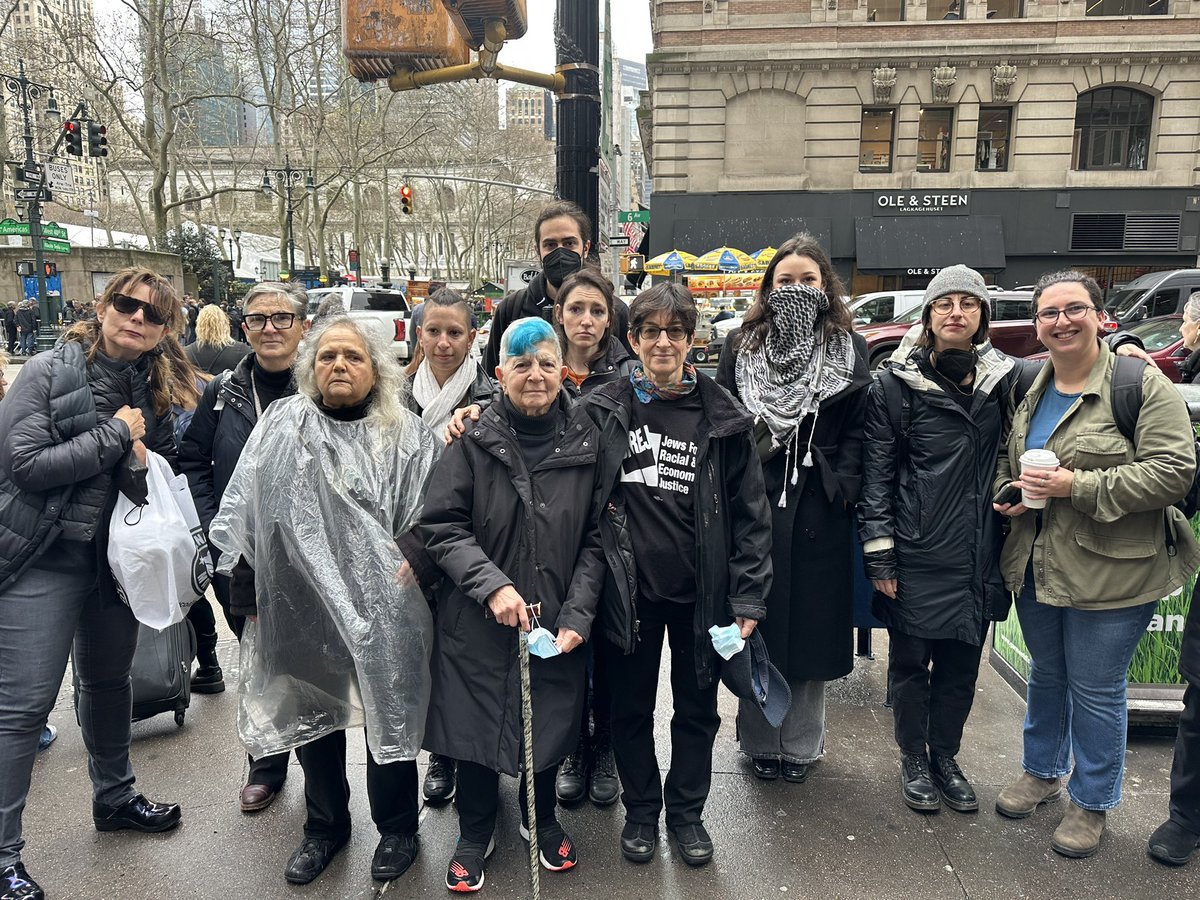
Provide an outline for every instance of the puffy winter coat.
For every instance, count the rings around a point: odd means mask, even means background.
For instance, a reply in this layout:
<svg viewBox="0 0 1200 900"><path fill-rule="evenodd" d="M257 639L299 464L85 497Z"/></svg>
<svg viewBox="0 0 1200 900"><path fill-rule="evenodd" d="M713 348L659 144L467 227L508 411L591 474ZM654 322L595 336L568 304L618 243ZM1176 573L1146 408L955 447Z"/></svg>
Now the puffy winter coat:
<svg viewBox="0 0 1200 900"><path fill-rule="evenodd" d="M578 387L570 379L564 380L562 388L575 398L618 380L627 379L637 363L636 359L632 357L624 345L614 337L608 338L606 349L590 365L588 375Z"/></svg>
<svg viewBox="0 0 1200 900"><path fill-rule="evenodd" d="M0 591L9 585L42 555L58 537L81 542L95 542L99 559L106 559L109 520L119 486L134 502L145 502L145 469L130 454L132 443L128 427L112 415L124 405L140 409L147 423L146 446L175 464L172 415L156 416L150 396L148 355L131 364L98 355L90 366L86 361L86 347L77 341L62 339L52 350L33 356L0 406L0 485ZM111 585L104 578L100 587L107 597Z"/></svg>
<svg viewBox="0 0 1200 900"><path fill-rule="evenodd" d="M36 307L27 305L19 308L16 312L15 317L16 325L22 329L26 333L37 329L40 319L40 315Z"/></svg>
<svg viewBox="0 0 1200 900"><path fill-rule="evenodd" d="M954 639L977 645L982 641L986 621L1006 619L1011 600L999 573L1000 523L991 505L994 470L1015 362L988 344L979 352L971 398L965 407L922 371L919 362L928 351L902 344L870 389L864 423L863 476L858 512L859 529L866 552L895 548L898 588L895 600L876 593L873 612L885 623L906 634L929 639Z"/></svg>

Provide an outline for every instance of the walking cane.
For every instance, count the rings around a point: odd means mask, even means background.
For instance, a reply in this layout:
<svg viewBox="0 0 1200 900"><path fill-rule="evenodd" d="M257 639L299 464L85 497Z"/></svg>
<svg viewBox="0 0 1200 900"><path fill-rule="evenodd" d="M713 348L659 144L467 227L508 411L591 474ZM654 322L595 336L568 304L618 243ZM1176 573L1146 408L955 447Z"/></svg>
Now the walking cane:
<svg viewBox="0 0 1200 900"><path fill-rule="evenodd" d="M535 789L532 720L532 703L529 652L528 643L523 632L516 628L518 638L521 681L525 774L526 782L526 799L529 839L529 861L533 900L540 900L540 878Z"/></svg>

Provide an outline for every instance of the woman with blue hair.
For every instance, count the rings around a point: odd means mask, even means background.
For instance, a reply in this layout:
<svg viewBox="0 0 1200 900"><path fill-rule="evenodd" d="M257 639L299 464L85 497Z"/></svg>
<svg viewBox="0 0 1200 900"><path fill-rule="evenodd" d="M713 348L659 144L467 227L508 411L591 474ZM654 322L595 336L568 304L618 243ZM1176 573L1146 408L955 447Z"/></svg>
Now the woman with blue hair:
<svg viewBox="0 0 1200 900"><path fill-rule="evenodd" d="M483 887L485 860L494 847L499 774L519 775L523 732L517 638L512 628L530 633L537 842L543 868L564 871L577 864L575 844L556 819L555 775L559 764L575 746L585 690L585 654L575 651L589 636L605 569L597 523L599 512L596 486L597 432L589 417L560 391L565 372L560 345L550 324L531 316L514 322L504 333L496 375L503 393L446 451L431 479L421 523L429 553L448 577L439 599L431 673L433 685L424 748L459 761L457 803L461 833L445 879L450 891L469 892ZM521 780L522 837L530 838L525 820L525 780Z"/></svg>

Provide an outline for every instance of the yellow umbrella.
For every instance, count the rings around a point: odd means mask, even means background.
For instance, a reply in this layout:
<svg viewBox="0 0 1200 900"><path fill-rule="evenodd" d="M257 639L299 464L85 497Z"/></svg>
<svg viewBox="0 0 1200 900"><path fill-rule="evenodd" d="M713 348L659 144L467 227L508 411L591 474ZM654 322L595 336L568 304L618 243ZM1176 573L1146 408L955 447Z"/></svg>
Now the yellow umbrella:
<svg viewBox="0 0 1200 900"><path fill-rule="evenodd" d="M752 254L754 261L754 269L760 271L765 270L777 252L776 248L772 246L768 246L759 250Z"/></svg>
<svg viewBox="0 0 1200 900"><path fill-rule="evenodd" d="M660 276L669 274L673 271L680 271L691 268L696 259L695 255L677 249L659 255L645 262L642 270L647 274Z"/></svg>
<svg viewBox="0 0 1200 900"><path fill-rule="evenodd" d="M748 254L738 249L722 246L706 253L697 258L688 268L694 271L712 271L733 272L749 270L754 266L754 259Z"/></svg>

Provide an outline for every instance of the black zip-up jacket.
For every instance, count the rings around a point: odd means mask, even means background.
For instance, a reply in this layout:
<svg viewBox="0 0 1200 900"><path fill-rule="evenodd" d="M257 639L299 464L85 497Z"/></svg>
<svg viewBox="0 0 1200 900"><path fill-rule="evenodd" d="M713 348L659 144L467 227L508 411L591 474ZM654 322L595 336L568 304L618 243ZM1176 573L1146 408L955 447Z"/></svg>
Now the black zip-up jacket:
<svg viewBox="0 0 1200 900"><path fill-rule="evenodd" d="M696 375L704 416L697 442L699 449L695 513L697 597L694 630L697 683L703 689L719 678L719 661L707 630L714 625L727 626L736 616L762 621L766 614L766 600L771 584L771 519L749 414L723 389L702 372ZM638 631L637 552L633 546L624 501L618 480L621 464L627 454L632 404L638 402L628 377L588 393L581 402L600 430L599 489L610 494L603 500L600 528L608 569L596 624L600 633L630 654L634 649ZM642 564L671 564L670 560L641 560Z"/></svg>
<svg viewBox="0 0 1200 900"><path fill-rule="evenodd" d="M15 314L15 319L16 325L26 333L36 330L40 322L40 313L35 307L29 306L18 308Z"/></svg>
<svg viewBox="0 0 1200 900"><path fill-rule="evenodd" d="M632 357L626 348L615 336L608 338L606 349L590 364L588 374L581 385L577 386L569 379L564 380L562 388L575 398L616 381L628 378L638 361Z"/></svg>

